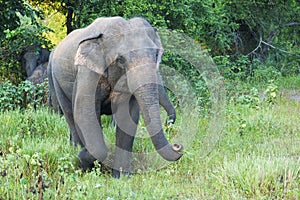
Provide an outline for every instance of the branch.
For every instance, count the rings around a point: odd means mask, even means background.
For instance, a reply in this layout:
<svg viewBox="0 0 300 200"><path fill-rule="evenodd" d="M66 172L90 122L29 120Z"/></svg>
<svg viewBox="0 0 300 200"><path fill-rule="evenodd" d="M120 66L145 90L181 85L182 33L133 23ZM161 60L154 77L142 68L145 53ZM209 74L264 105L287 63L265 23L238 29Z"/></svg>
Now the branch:
<svg viewBox="0 0 300 200"><path fill-rule="evenodd" d="M287 23L283 26L289 26L300 25L300 22L289 22L291 23Z"/></svg>
<svg viewBox="0 0 300 200"><path fill-rule="evenodd" d="M267 43L270 43L279 32L283 27L293 26L296 25L300 25L300 22L290 22L288 23L287 23L283 25L280 26L276 29L270 34L269 35L268 40L267 38Z"/></svg>
<svg viewBox="0 0 300 200"><path fill-rule="evenodd" d="M263 44L267 46L277 50L284 53L300 56L300 55L278 48L270 44L270 43L279 32L281 28L291 26L300 25L300 22L290 22L285 24L281 26L280 26L271 33L267 39L267 41L266 42L262 40L262 35L260 32L260 38L258 46L253 50L249 53L246 55L256 54L256 52L259 48L263 48L262 49L261 55L265 55L264 54L267 50L267 48L262 46L261 44Z"/></svg>
<svg viewBox="0 0 300 200"><path fill-rule="evenodd" d="M260 32L260 38L258 46L253 50L249 53L246 55L248 56L255 53L259 48L261 48L262 39L262 35Z"/></svg>
<svg viewBox="0 0 300 200"><path fill-rule="evenodd" d="M272 45L266 42L262 41L260 42L272 48L280 51L281 52L294 55L300 56L300 55L296 54L295 53L284 50L283 50Z"/></svg>

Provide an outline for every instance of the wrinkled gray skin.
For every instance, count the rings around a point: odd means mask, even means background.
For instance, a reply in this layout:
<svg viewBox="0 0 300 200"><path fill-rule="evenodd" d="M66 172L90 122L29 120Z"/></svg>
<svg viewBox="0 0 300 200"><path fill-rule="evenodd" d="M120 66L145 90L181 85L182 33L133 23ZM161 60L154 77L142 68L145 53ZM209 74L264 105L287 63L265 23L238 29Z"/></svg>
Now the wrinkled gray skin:
<svg viewBox="0 0 300 200"><path fill-rule="evenodd" d="M47 49L40 47L42 46L37 45L33 45L25 49L25 50L22 57L22 66L26 73L26 76L29 77L33 74L34 71L37 67L38 66L47 62L48 62L50 53Z"/></svg>
<svg viewBox="0 0 300 200"><path fill-rule="evenodd" d="M48 62L44 62L46 63L41 64L35 68L31 75L29 77L28 76L26 80L28 80L34 84L42 83L45 79L47 76L47 70Z"/></svg>
<svg viewBox="0 0 300 200"><path fill-rule="evenodd" d="M159 36L147 21L141 18L134 18L128 21L120 17L99 18L86 28L76 30L69 34L56 48L51 54L48 69L48 75L50 91L53 91L51 95L56 95L70 129L73 142L83 147L78 156L80 165L84 171L91 168L95 160L102 162L107 158L108 150L103 138L100 115L104 114L108 115L114 114L117 125L116 130L116 148L113 167L113 177L120 177L120 169L124 172L130 172L131 155L134 138L136 132L140 110L147 126L147 130L158 153L165 159L169 161L176 161L183 155L178 152L182 149L182 145L170 145L164 135L161 121L159 103L167 112L170 120L174 122L176 118L175 110L165 92L159 73L158 68L162 52L162 48Z"/></svg>

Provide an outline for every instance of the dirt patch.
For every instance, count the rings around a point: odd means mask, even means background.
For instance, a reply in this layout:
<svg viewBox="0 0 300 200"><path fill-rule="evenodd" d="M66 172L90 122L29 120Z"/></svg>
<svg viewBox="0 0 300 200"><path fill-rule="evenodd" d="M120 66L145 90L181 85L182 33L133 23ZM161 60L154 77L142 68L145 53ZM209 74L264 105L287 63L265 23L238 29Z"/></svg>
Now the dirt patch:
<svg viewBox="0 0 300 200"><path fill-rule="evenodd" d="M290 89L286 90L281 90L280 92L280 96L295 101L300 102L300 90L298 89Z"/></svg>
<svg viewBox="0 0 300 200"><path fill-rule="evenodd" d="M300 93L296 93L298 94L290 94L289 97L291 100L298 101L300 102Z"/></svg>

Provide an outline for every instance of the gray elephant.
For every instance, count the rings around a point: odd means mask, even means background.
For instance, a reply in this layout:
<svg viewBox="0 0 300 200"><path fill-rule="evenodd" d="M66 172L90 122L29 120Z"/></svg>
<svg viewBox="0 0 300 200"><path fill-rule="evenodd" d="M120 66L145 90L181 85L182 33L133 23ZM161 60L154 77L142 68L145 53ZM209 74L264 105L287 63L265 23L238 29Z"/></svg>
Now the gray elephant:
<svg viewBox="0 0 300 200"><path fill-rule="evenodd" d="M30 46L25 49L21 57L22 57L22 67L26 74L26 77L30 77L34 71L36 67L47 62L48 62L50 53L48 49L43 48L39 45L32 45L34 46Z"/></svg>
<svg viewBox="0 0 300 200"><path fill-rule="evenodd" d="M159 65L163 51L159 36L154 28L145 20L141 18L126 20L120 17L99 18L85 28L75 30L59 43L50 56L48 71L49 89L57 98L70 129L71 139L74 143L82 146L83 148L78 155L80 167L84 170L91 169L95 160L102 162L107 158L108 150L102 132L100 115L114 115L116 122L116 147L113 166L113 177L120 177L120 170L130 173L130 169L133 143L137 128L140 110L153 144L158 153L165 159L169 161L176 161L182 156L180 152L182 145L176 143L172 145L168 142L164 134L160 117L160 104L166 111L170 120L174 122L176 118L175 110L165 92L159 72Z"/></svg>
<svg viewBox="0 0 300 200"><path fill-rule="evenodd" d="M47 69L50 52L48 49L43 48L39 45L34 45L27 47L23 52L21 57L22 67L23 73L26 74L26 80L29 80L31 83L36 84L44 82L44 81L47 76ZM58 103L56 96L53 94L52 95L48 95L52 97L53 98L48 97L48 102L49 106L53 108L55 112L60 113L61 113L61 110Z"/></svg>
<svg viewBox="0 0 300 200"><path fill-rule="evenodd" d="M46 63L41 64L34 69L32 73L26 80L28 80L32 83L34 84L38 84L44 82L44 81L47 76L47 70L48 62L44 62Z"/></svg>

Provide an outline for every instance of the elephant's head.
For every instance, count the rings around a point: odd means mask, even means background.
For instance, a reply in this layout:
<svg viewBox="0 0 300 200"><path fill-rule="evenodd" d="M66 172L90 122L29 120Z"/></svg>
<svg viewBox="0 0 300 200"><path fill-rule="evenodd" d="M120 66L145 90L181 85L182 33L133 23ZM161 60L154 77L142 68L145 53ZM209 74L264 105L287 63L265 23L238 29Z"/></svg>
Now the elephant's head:
<svg viewBox="0 0 300 200"><path fill-rule="evenodd" d="M40 47L42 46L37 45L33 45L25 49L22 56L22 65L23 69L25 69L27 77L31 76L35 68L41 64L48 62L49 57L50 53L47 49Z"/></svg>
<svg viewBox="0 0 300 200"><path fill-rule="evenodd" d="M126 72L123 77L119 78L125 82L122 86L117 88L117 90L124 90L121 92L130 92L136 99L139 106L149 134L154 145L159 154L165 159L171 161L176 161L183 155L179 153L182 147L180 144L170 145L164 135L160 116L159 97L159 89L162 85L159 75L159 65L163 50L159 37L155 29L146 21L140 18L134 18L128 21L121 18L114 23L109 24L102 33L98 33L96 37L86 39L80 43L75 59L75 63L78 67L79 71L86 71L86 68L94 72L93 79L94 84L97 84L100 76L105 73L106 67L118 67ZM78 97L82 95L87 96L96 91L95 86L83 89L81 94L76 93ZM77 84L80 82L77 79ZM83 70L79 68L84 68Z"/></svg>

